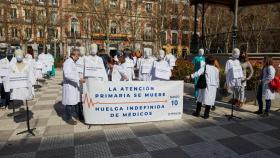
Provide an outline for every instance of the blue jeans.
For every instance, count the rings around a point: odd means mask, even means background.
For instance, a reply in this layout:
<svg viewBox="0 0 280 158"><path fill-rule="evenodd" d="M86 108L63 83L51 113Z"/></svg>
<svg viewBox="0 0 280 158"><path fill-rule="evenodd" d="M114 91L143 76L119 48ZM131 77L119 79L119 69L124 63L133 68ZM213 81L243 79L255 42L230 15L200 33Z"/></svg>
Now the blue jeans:
<svg viewBox="0 0 280 158"><path fill-rule="evenodd" d="M257 91L257 103L258 101L259 110L257 111L262 112L263 112L263 96L262 98L263 94L262 95L263 91L263 87L262 84L259 84ZM266 104L265 112L267 112L267 114L270 110L271 106L271 100L265 100Z"/></svg>
<svg viewBox="0 0 280 158"><path fill-rule="evenodd" d="M71 119L73 118L71 117L77 117L78 115L77 109L78 105L66 105L64 109L64 117L65 121L67 121Z"/></svg>

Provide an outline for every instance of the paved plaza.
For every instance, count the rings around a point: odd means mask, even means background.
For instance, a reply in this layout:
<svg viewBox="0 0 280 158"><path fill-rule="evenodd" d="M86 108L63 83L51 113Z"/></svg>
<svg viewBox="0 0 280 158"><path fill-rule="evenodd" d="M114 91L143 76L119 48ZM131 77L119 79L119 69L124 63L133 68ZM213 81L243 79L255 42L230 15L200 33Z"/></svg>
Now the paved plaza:
<svg viewBox="0 0 280 158"><path fill-rule="evenodd" d="M211 112L211 117L207 120L191 116L192 110L195 107L194 100L185 95L184 102L184 114L181 120L129 124L111 125L95 125L88 129L88 126L80 122L75 126L68 125L62 118L63 107L61 104L61 88L60 84L62 79L61 71L58 71L58 77L54 80L49 80L37 93L35 100L29 102L32 117L31 122L31 127L36 127L35 136L27 135L29 134L16 135L17 133L26 129L26 124L22 118L24 118L24 106L19 107L15 110L23 116L12 117L6 116L13 111L11 109L0 112L0 158L7 158L92 158L112 158L116 157L121 158L207 158L276 158L280 157L280 112L277 112L277 107L273 107L271 116L267 118L263 118L251 113L257 110L257 107L252 105L245 105L242 109L235 113L238 116L242 117L242 120L228 121L224 115L230 113L230 106L223 104L217 104L216 110Z"/></svg>

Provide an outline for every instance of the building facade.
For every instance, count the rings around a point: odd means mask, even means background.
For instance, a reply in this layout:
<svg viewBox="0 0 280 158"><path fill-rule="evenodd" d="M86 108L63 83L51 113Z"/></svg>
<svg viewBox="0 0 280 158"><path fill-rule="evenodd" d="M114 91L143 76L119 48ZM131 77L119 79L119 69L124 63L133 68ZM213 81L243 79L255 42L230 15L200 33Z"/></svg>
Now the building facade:
<svg viewBox="0 0 280 158"><path fill-rule="evenodd" d="M52 52L55 54L67 55L71 47L84 45L88 51L89 44L94 43L98 44L99 48L103 48L109 52L113 52L119 49L129 48L142 51L146 47L152 48L155 54L160 48L164 48L167 52L171 52L180 56L184 53L187 53L189 49L192 21L192 9L190 8L188 0L93 0L7 0L0 2L0 42L8 42L15 45L20 45L26 48L32 48L36 52L44 51L45 46L49 46Z"/></svg>

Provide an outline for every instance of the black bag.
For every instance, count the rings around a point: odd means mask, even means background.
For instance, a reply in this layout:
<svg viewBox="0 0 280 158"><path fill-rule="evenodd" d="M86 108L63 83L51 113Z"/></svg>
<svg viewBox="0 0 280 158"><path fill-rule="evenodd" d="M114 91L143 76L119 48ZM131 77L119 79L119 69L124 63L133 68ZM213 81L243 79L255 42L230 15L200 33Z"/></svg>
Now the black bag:
<svg viewBox="0 0 280 158"><path fill-rule="evenodd" d="M198 80L196 86L198 89L205 89L207 87L206 76L206 66L205 64L204 73L201 75L200 75Z"/></svg>

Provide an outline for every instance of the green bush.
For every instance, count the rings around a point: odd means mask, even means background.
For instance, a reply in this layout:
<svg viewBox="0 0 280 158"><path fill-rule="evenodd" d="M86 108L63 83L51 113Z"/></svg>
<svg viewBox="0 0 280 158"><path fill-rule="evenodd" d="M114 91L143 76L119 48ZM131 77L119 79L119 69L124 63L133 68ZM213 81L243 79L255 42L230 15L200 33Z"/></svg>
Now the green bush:
<svg viewBox="0 0 280 158"><path fill-rule="evenodd" d="M194 65L189 61L182 59L177 59L176 64L176 65L173 70L172 72L172 76L171 79L174 80L182 80L186 81L185 78L187 76L193 73L194 71Z"/></svg>
<svg viewBox="0 0 280 158"><path fill-rule="evenodd" d="M55 58L54 63L55 68L62 68L63 62L64 62L63 57L59 56Z"/></svg>

